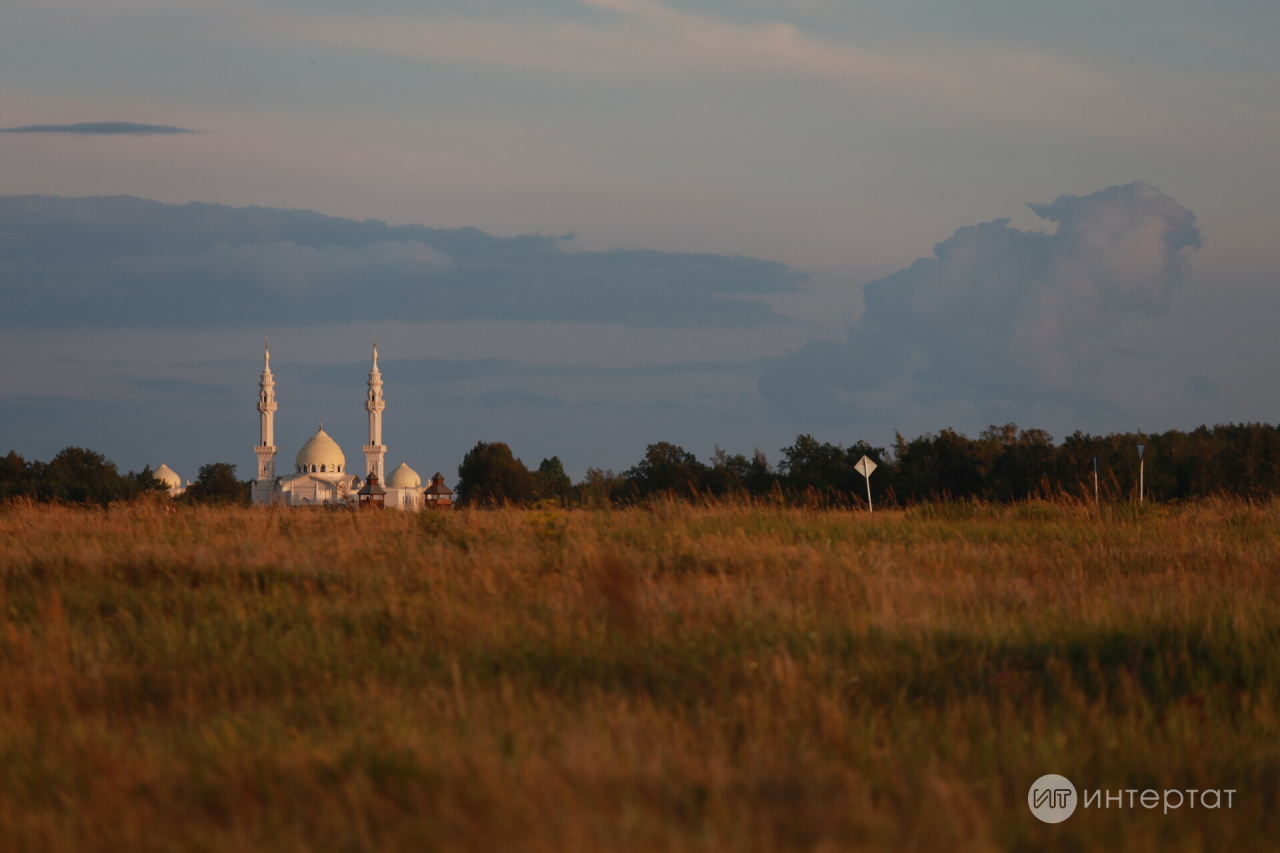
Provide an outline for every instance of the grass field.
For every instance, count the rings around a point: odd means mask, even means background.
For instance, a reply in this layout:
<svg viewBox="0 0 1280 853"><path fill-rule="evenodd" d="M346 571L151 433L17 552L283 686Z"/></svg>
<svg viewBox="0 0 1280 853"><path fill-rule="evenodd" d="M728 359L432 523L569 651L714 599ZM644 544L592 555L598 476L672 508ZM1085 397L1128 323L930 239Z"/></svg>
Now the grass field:
<svg viewBox="0 0 1280 853"><path fill-rule="evenodd" d="M625 511L508 511L411 514L125 506L105 511L11 505L0 510L0 848L7 851L478 850L1099 850L1280 850L1280 505L1207 504L1114 509L1032 503L1004 509L947 504L879 514L665 504ZM1081 808L1062 825L1040 824L1027 809L1028 786L1044 773L1062 773L1082 789L1235 789L1233 809Z"/></svg>

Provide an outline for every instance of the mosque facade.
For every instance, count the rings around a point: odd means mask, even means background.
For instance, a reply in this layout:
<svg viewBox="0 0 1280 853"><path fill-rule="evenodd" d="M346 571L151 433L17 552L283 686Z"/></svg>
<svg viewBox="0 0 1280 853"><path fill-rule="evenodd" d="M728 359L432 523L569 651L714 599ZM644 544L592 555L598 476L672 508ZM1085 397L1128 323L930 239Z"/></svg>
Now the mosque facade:
<svg viewBox="0 0 1280 853"><path fill-rule="evenodd" d="M274 440L274 417L277 407L269 350L264 348L264 369L260 377L257 407L260 417L260 439L254 450L257 460L256 477L250 490L254 505L355 505L359 491L368 484L380 484L384 492L384 507L415 511L428 506L448 505L449 501L425 493L420 476L403 461L389 475L383 475L387 448L382 441L382 418L385 407L382 376L378 366L378 355L375 343L367 386L365 406L368 416L368 443L362 448L365 459L364 478L350 471L346 457L339 444L320 427L296 454L292 472L284 473L277 470L277 447ZM443 483L443 478L437 473L432 482Z"/></svg>

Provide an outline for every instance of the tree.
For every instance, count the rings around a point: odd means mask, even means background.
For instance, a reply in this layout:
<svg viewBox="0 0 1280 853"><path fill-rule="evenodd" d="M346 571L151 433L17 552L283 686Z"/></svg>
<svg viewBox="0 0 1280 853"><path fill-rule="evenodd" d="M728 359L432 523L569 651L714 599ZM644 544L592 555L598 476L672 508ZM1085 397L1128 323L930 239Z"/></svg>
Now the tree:
<svg viewBox="0 0 1280 853"><path fill-rule="evenodd" d="M634 497L634 489L626 479L612 471L591 467L587 469L583 480L576 484L573 491L575 498L580 504L594 508L608 507L613 501L624 501Z"/></svg>
<svg viewBox="0 0 1280 853"><path fill-rule="evenodd" d="M29 467L22 456L11 450L0 462L0 500L20 495L28 494L30 490Z"/></svg>
<svg viewBox="0 0 1280 853"><path fill-rule="evenodd" d="M43 497L77 502L106 503L136 496L138 490L134 484L120 475L115 464L99 453L88 449L72 446L61 451L46 465L36 464L33 468L37 491Z"/></svg>
<svg viewBox="0 0 1280 853"><path fill-rule="evenodd" d="M1042 488L1048 486L1053 464L1054 449L1052 436L1040 429L1018 430L1016 424L1010 423L1002 427L990 426L981 434L980 441L988 445L987 451L994 456L994 462L987 477L986 497L1002 501L1025 500Z"/></svg>
<svg viewBox="0 0 1280 853"><path fill-rule="evenodd" d="M148 467L139 473L120 474L115 464L99 453L85 448L67 446L47 463L37 461L27 462L13 450L0 460L0 499L25 495L41 502L54 501L107 504L113 501L133 499L160 486Z"/></svg>
<svg viewBox="0 0 1280 853"><path fill-rule="evenodd" d="M544 458L537 469L533 474L534 482L534 490L539 498L543 499L554 498L563 498L569 494L572 489L572 481L565 471L562 463L556 455L548 459Z"/></svg>
<svg viewBox="0 0 1280 853"><path fill-rule="evenodd" d="M248 485L239 481L236 475L236 465L228 463L212 463L200 467L197 480L187 488L183 496L184 501L199 503L228 505L230 504L249 504L249 494Z"/></svg>
<svg viewBox="0 0 1280 853"><path fill-rule="evenodd" d="M19 483L25 478L26 470L26 463L22 456L11 450L0 462L0 482L7 483Z"/></svg>
<svg viewBox="0 0 1280 853"><path fill-rule="evenodd" d="M831 491L847 492L854 488L856 474L842 446L819 441L809 434L797 435L794 445L782 449L783 458L778 468L789 485L799 490L812 488L822 492Z"/></svg>
<svg viewBox="0 0 1280 853"><path fill-rule="evenodd" d="M944 497L952 499L982 497L985 478L992 468L1000 447L992 442L974 441L951 429L945 429L936 435L929 433L907 442L899 433L895 455L896 470L895 483L900 497L910 497L918 500Z"/></svg>
<svg viewBox="0 0 1280 853"><path fill-rule="evenodd" d="M751 458L741 454L730 455L717 445L711 458L711 465L706 475L706 482L711 491L719 496L746 493L754 495L768 494L777 481L777 476L773 471L764 454L756 447Z"/></svg>
<svg viewBox="0 0 1280 853"><path fill-rule="evenodd" d="M525 504L531 500L536 490L535 478L520 459L515 458L507 444L499 442L478 442L474 448L466 454L458 469L459 478L456 489L459 505L496 506L504 504Z"/></svg>
<svg viewBox="0 0 1280 853"><path fill-rule="evenodd" d="M164 482L156 478L154 471L148 463L140 472L130 471L126 476L127 480L134 485L141 494L152 493L167 493L168 487Z"/></svg>
<svg viewBox="0 0 1280 853"><path fill-rule="evenodd" d="M669 442L660 442L648 446L644 458L635 466L624 473L624 477L635 486L641 495L671 493L686 497L704 488L708 470L694 455Z"/></svg>

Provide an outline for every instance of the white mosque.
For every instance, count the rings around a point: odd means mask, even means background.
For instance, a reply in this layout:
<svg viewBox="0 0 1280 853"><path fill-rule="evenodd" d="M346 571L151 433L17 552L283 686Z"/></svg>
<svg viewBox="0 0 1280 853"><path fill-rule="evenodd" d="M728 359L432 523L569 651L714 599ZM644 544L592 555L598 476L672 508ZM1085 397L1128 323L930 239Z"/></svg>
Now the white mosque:
<svg viewBox="0 0 1280 853"><path fill-rule="evenodd" d="M274 441L275 385L271 371L269 349L264 348L264 367L259 384L260 442L254 449L258 459L257 478L252 485L252 502L261 505L280 505L355 504L359 498L382 494L384 506L409 510L451 503L451 494L438 473L425 491L420 476L403 461L388 475L384 475L384 459L388 448L382 443L383 384L375 342L365 404L368 413L369 439L363 450L366 462L365 481L349 471L345 455L339 445L321 427L297 452L293 473L277 477L275 459L277 451Z"/></svg>
<svg viewBox="0 0 1280 853"><path fill-rule="evenodd" d="M259 384L260 441L255 448L257 471L251 490L253 504L297 506L320 505L353 505L369 502L387 507L409 510L449 507L453 496L438 472L425 489L419 475L403 461L384 478L384 459L388 448L382 444L383 385L375 342L365 404L369 419L369 441L363 448L367 470L363 480L348 469L346 456L336 441L321 428L297 451L293 473L277 476L274 434L274 415L277 409L269 349L264 347L264 367ZM175 497L185 491L181 478L163 462L154 475L168 486L170 495Z"/></svg>

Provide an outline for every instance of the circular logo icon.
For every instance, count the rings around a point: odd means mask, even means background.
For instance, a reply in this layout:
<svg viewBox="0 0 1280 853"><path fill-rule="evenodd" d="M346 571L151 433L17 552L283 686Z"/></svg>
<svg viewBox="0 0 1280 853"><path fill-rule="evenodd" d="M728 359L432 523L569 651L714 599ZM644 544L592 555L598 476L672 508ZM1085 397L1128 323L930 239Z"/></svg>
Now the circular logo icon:
<svg viewBox="0 0 1280 853"><path fill-rule="evenodd" d="M1077 792L1072 782L1063 776L1055 774L1047 774L1036 780L1032 785L1028 793L1028 804L1031 811L1039 820L1048 823L1058 823L1065 820L1073 814L1077 805Z"/></svg>

